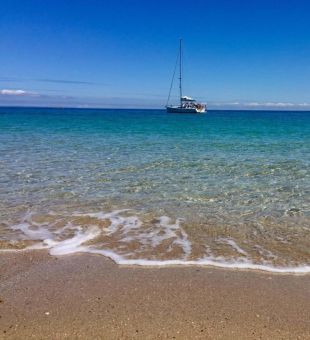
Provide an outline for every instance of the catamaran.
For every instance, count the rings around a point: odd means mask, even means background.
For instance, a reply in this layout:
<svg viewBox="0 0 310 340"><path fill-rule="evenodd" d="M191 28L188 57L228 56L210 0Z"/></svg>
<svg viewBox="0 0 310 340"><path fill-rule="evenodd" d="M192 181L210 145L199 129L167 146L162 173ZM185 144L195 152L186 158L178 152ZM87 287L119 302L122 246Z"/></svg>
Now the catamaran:
<svg viewBox="0 0 310 340"><path fill-rule="evenodd" d="M182 47L182 39L180 39L179 51L176 65L174 71L169 92L166 108L167 112L172 113L192 113L196 114L206 112L207 108L206 104L199 103L195 100L188 96L184 96L182 92L182 72L183 68ZM180 100L179 105L169 105L170 98L171 92L173 86L176 70L178 63L179 65L179 92Z"/></svg>

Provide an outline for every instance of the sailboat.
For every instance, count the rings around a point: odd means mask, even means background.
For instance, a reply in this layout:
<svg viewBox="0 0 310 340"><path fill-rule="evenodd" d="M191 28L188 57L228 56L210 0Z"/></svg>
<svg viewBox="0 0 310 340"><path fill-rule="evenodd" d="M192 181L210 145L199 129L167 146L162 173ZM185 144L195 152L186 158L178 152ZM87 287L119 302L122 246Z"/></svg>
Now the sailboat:
<svg viewBox="0 0 310 340"><path fill-rule="evenodd" d="M182 72L183 68L182 47L182 39L180 39L179 51L176 65L174 71L169 92L166 108L167 112L172 113L192 113L196 114L206 112L207 108L206 104L199 103L195 100L188 96L184 96L182 92ZM179 105L169 105L169 102L175 76L176 70L178 63L179 65L179 101L180 99Z"/></svg>

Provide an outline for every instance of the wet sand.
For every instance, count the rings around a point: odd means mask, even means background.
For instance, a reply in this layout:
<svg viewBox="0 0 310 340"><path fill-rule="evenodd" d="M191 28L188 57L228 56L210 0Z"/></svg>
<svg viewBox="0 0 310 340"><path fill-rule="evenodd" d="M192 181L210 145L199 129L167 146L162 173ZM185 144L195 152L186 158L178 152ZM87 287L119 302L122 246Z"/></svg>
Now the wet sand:
<svg viewBox="0 0 310 340"><path fill-rule="evenodd" d="M0 339L7 339L130 339L310 339L310 275L299 276L243 271L191 267L157 268L121 267L102 256L84 254L59 257L50 256L44 251L0 254Z"/></svg>

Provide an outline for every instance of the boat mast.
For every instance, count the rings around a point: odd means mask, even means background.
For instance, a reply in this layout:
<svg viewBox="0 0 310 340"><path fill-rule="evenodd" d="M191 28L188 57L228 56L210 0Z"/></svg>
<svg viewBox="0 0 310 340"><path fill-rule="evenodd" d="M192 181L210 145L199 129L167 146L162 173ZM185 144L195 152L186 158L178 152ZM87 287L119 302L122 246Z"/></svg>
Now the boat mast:
<svg viewBox="0 0 310 340"><path fill-rule="evenodd" d="M180 61L179 78L179 82L180 98L180 106L182 106L182 39L180 39L180 48L179 46L180 50L179 51Z"/></svg>

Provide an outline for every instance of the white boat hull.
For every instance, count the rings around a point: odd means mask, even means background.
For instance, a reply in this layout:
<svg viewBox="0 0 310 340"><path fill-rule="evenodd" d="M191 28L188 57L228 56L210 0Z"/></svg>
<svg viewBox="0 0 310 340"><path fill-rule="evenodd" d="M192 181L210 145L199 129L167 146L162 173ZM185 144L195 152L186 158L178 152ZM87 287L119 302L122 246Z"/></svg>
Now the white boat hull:
<svg viewBox="0 0 310 340"><path fill-rule="evenodd" d="M207 110L206 109L205 107L199 108L187 108L175 106L167 106L166 109L168 113L183 113L188 114L186 113L195 114L203 113Z"/></svg>

